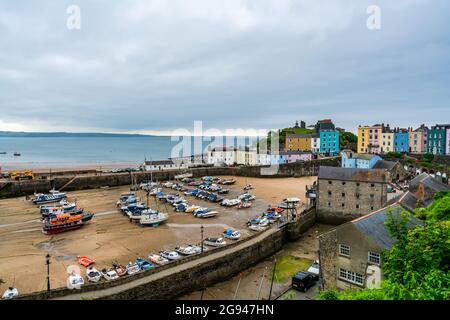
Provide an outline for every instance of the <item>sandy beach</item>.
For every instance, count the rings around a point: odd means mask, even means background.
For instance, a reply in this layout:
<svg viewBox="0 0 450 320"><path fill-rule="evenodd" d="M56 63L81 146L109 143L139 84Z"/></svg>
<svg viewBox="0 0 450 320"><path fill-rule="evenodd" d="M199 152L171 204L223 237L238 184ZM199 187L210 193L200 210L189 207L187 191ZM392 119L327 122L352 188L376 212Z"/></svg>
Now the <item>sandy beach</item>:
<svg viewBox="0 0 450 320"><path fill-rule="evenodd" d="M283 198L295 196L305 200L305 186L310 184L317 178L313 177L293 178L247 178L237 177L238 181L232 188L232 196L242 191L244 185L251 183L255 188L252 192L257 198L252 208L244 210L226 209L219 205L187 197L189 203L206 206L218 211L218 216L204 220L198 219L187 213L176 213L169 207L159 206L159 210L168 212L171 216L166 223L156 228L145 228L136 223L132 223L116 209L115 203L120 194L128 191L129 186L68 192L69 201L77 201L78 206L96 214L92 221L81 229L51 236L42 234L39 209L24 197L0 200L0 284L0 293L13 284L22 293L26 293L46 289L46 273L45 256L48 252L52 256L51 265L51 287L64 287L67 276L66 271L68 266L77 264L76 259L77 255L86 255L95 259L97 269L110 266L112 261L116 260L123 264L140 257L146 258L149 253L165 249L171 249L180 245L200 242L200 226L205 225L205 237L220 235L225 228L232 227L241 230L243 237L250 235L252 231L245 228L245 222L264 210L268 204L278 204ZM151 198L151 204L156 202ZM140 197L145 200L143 193Z"/></svg>

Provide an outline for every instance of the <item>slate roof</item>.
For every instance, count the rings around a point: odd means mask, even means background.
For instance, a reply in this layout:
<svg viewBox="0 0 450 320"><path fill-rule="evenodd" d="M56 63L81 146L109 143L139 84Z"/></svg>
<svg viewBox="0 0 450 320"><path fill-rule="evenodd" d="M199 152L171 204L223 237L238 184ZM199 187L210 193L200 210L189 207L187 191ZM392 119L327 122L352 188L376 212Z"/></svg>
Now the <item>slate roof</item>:
<svg viewBox="0 0 450 320"><path fill-rule="evenodd" d="M373 212L369 214L356 219L351 222L358 230L373 240L379 245L383 248L387 249L391 248L396 241L396 239L390 236L389 232L385 224L388 218L387 214L390 210L394 215L397 214L403 210L402 206L398 203L386 207ZM411 214L411 222L408 228L412 228L418 225L422 225L422 222L417 219Z"/></svg>
<svg viewBox="0 0 450 320"><path fill-rule="evenodd" d="M368 169L348 168L321 166L319 169L318 179L334 180L347 181L366 182L383 183L387 183L388 179L388 175L384 170L376 169Z"/></svg>
<svg viewBox="0 0 450 320"><path fill-rule="evenodd" d="M421 183L433 190L437 192L442 191L450 191L450 186L438 181L427 173L421 173L410 181L410 187L415 187L420 183Z"/></svg>
<svg viewBox="0 0 450 320"><path fill-rule="evenodd" d="M373 169L379 169L392 170L398 162L383 160L378 160L373 167Z"/></svg>
<svg viewBox="0 0 450 320"><path fill-rule="evenodd" d="M317 134L307 133L309 134L295 134L290 133L286 134L286 136L287 139L292 138L317 138L321 136Z"/></svg>

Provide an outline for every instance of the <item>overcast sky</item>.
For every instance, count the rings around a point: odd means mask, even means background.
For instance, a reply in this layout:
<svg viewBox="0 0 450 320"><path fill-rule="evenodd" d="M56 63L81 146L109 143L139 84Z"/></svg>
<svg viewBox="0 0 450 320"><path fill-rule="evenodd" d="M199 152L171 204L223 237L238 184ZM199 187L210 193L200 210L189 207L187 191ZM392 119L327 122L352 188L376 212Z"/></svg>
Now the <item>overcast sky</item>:
<svg viewBox="0 0 450 320"><path fill-rule="evenodd" d="M256 0L250 1L238 0L76 1L35 0L19 1L0 0L0 130L25 131L76 131L165 133L176 128L193 129L193 120L202 120L205 128L276 128L292 125L296 118L311 124L321 118L331 118L339 126L354 132L358 124L388 123L392 125L416 127L422 123L450 122L450 0L371 0ZM376 3L381 9L381 30L369 30L366 25L367 7ZM77 4L81 10L81 30L67 29L67 6Z"/></svg>

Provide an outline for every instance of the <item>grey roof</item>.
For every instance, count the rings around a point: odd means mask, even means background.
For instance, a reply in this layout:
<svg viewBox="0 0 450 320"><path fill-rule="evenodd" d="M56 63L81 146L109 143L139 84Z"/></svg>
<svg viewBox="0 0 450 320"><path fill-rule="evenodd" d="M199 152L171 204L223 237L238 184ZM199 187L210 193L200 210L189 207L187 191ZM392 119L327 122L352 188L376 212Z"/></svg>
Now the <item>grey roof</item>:
<svg viewBox="0 0 450 320"><path fill-rule="evenodd" d="M437 192L442 191L450 191L450 186L438 181L427 173L421 173L410 181L410 187L415 187L420 183L424 184L427 187Z"/></svg>
<svg viewBox="0 0 450 320"><path fill-rule="evenodd" d="M388 179L388 175L384 170L376 169L366 169L348 168L321 166L319 170L318 178L320 179L349 181L364 182L387 183Z"/></svg>
<svg viewBox="0 0 450 320"><path fill-rule="evenodd" d="M352 155L351 158L357 159L370 160L374 157L378 155L374 154L365 154L357 153L351 150L347 149L346 149L342 151L343 155L344 153L348 155L350 158L350 154Z"/></svg>
<svg viewBox="0 0 450 320"><path fill-rule="evenodd" d="M396 240L395 238L391 237L385 223L387 220L387 215L388 211L392 210L391 212L395 215L404 210L400 205L396 203L390 206L386 207L354 220L351 223L360 231L373 240L379 245L383 248L387 249L392 247L393 244L395 244ZM422 223L411 214L411 222L408 228L412 228L418 225L422 225Z"/></svg>
<svg viewBox="0 0 450 320"><path fill-rule="evenodd" d="M373 169L379 169L392 170L398 162L384 160L380 160L376 162L376 163L373 167Z"/></svg>
<svg viewBox="0 0 450 320"><path fill-rule="evenodd" d="M171 165L175 163L171 160L156 160L154 161L145 161L145 165Z"/></svg>
<svg viewBox="0 0 450 320"><path fill-rule="evenodd" d="M286 138L316 138L320 136L317 134L307 133L309 134L297 134L287 133L286 136Z"/></svg>

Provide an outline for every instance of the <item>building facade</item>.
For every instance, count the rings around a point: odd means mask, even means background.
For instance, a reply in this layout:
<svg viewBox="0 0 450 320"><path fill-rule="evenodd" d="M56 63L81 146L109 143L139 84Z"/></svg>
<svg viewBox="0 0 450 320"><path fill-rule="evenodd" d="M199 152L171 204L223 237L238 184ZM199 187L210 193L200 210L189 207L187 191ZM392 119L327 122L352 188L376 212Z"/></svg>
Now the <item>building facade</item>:
<svg viewBox="0 0 450 320"><path fill-rule="evenodd" d="M313 154L317 154L320 153L320 134L312 134L311 137L311 151Z"/></svg>
<svg viewBox="0 0 450 320"><path fill-rule="evenodd" d="M447 128L446 131L446 155L450 155L450 128Z"/></svg>
<svg viewBox="0 0 450 320"><path fill-rule="evenodd" d="M320 153L335 155L339 153L340 147L339 145L340 141L339 142L340 133L337 131L320 131Z"/></svg>
<svg viewBox="0 0 450 320"><path fill-rule="evenodd" d="M392 132L385 132L381 134L381 141L380 152L383 153L394 152L395 148L394 147L394 133Z"/></svg>
<svg viewBox="0 0 450 320"><path fill-rule="evenodd" d="M230 166L236 164L236 153L237 149L232 147L214 147L209 150L208 155L208 163L217 166L222 165L226 165Z"/></svg>
<svg viewBox="0 0 450 320"><path fill-rule="evenodd" d="M319 221L332 224L338 224L346 222L383 207L387 201L387 184L390 178L388 171L377 169L359 169L321 166L319 170L317 193L317 217Z"/></svg>
<svg viewBox="0 0 450 320"><path fill-rule="evenodd" d="M409 130L409 135L408 139L409 147L409 152L412 153L425 153L427 150L427 137L428 129L423 123L420 127L415 130Z"/></svg>
<svg viewBox="0 0 450 320"><path fill-rule="evenodd" d="M169 160L158 160L154 161L145 161L143 165L144 170L147 171L156 171L173 170L186 169L188 168L188 164L186 163Z"/></svg>
<svg viewBox="0 0 450 320"><path fill-rule="evenodd" d="M311 146L312 146L311 142L312 134L286 134L285 146L285 150L288 151L311 151Z"/></svg>
<svg viewBox="0 0 450 320"><path fill-rule="evenodd" d="M407 153L409 150L409 144L408 140L409 138L409 134L407 129L402 129L398 128L394 130L394 148L395 152L403 153Z"/></svg>
<svg viewBox="0 0 450 320"><path fill-rule="evenodd" d="M341 154L341 168L350 168L371 169L379 161L383 159L380 156L371 154L360 154L356 153L351 150L343 150Z"/></svg>
<svg viewBox="0 0 450 320"><path fill-rule="evenodd" d="M383 126L379 124L376 124L370 127L369 128L369 136L368 153L373 153L375 154L380 153L381 142L382 136Z"/></svg>
<svg viewBox="0 0 450 320"><path fill-rule="evenodd" d="M450 129L450 125L449 124L445 125L438 125L432 126L428 133L427 149L427 153L438 155L442 155L446 154L446 150L447 142L446 140L447 136L447 129Z"/></svg>
<svg viewBox="0 0 450 320"><path fill-rule="evenodd" d="M366 126L361 126L361 124L358 128L358 146L357 151L360 153L368 153L369 137L369 126L365 125Z"/></svg>

